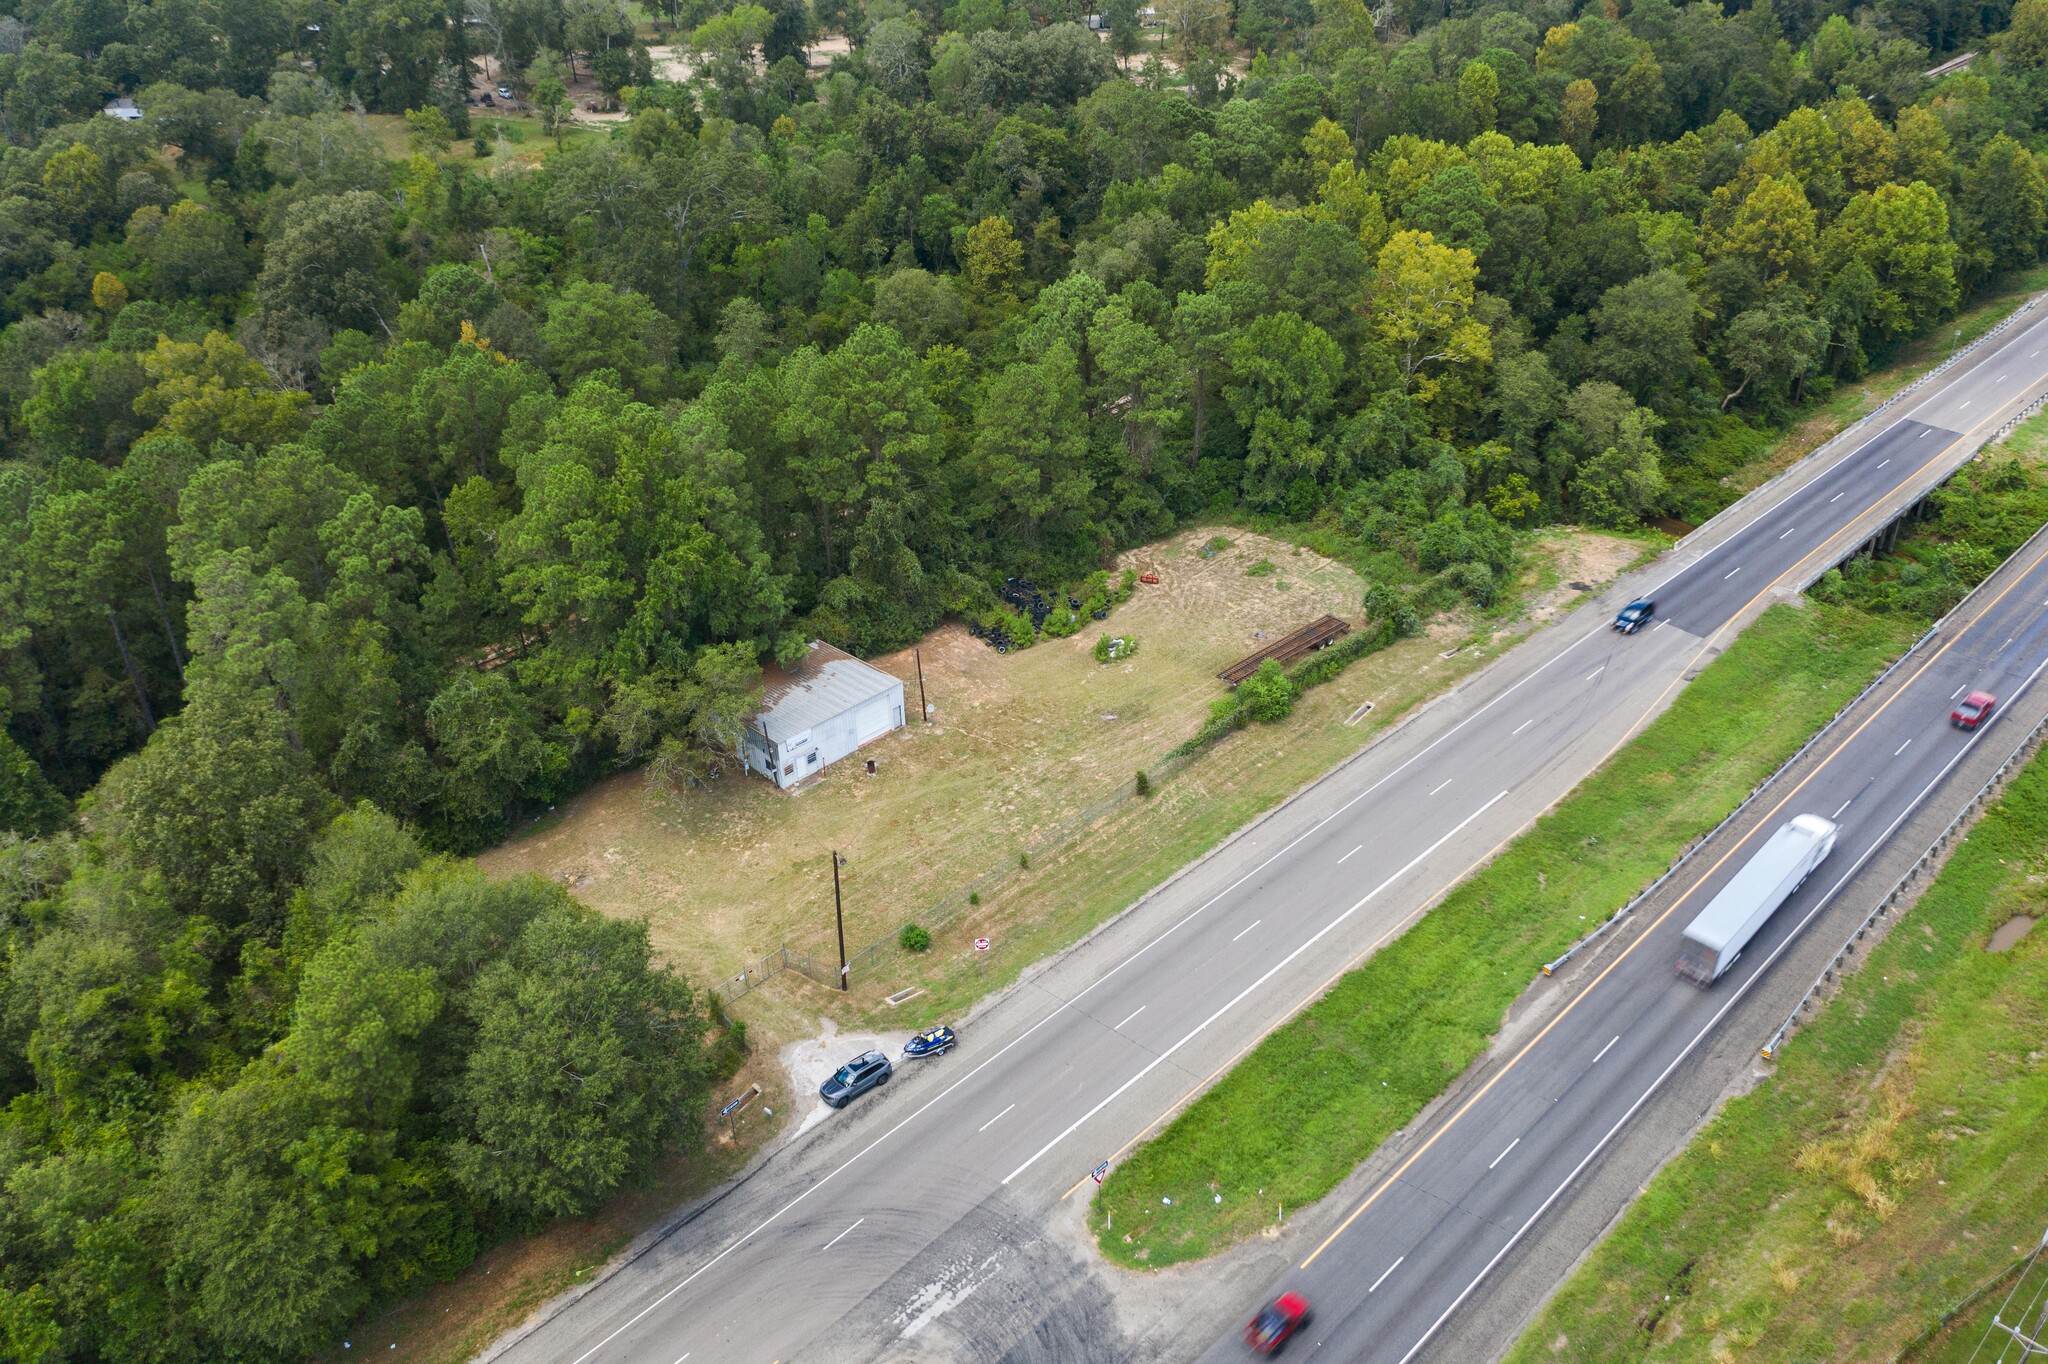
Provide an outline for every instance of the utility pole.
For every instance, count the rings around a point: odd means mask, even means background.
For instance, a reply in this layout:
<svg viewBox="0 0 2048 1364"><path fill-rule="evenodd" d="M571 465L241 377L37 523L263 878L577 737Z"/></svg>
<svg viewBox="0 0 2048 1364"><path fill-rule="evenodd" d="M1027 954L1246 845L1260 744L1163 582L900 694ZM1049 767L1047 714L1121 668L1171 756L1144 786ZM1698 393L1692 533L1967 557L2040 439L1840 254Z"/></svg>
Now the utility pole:
<svg viewBox="0 0 2048 1364"><path fill-rule="evenodd" d="M920 711L925 723L930 724L930 709L926 699L924 678L921 665L921 648L914 648L920 696Z"/></svg>
<svg viewBox="0 0 2048 1364"><path fill-rule="evenodd" d="M832 855L832 864L840 969L839 976L842 993L849 989L849 973L846 956L839 870L845 859L835 850Z"/></svg>

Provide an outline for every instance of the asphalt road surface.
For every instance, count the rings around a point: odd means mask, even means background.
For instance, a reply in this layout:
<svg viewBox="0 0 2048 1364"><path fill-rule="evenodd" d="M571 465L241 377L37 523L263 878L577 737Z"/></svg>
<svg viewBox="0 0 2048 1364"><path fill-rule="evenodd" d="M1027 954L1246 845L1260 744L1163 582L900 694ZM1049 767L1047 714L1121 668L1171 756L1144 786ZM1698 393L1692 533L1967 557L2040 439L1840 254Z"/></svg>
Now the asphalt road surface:
<svg viewBox="0 0 2048 1364"><path fill-rule="evenodd" d="M1529 642L1380 740L1079 946L1044 963L961 1028L961 1047L832 1116L621 1268L492 1353L519 1364L683 1364L689 1360L1082 1361L1191 1356L1125 1320L1078 1248L1046 1230L1100 1161L1113 1159L1264 1035L1502 847L1660 709L1741 621L1800 587L1918 497L2048 383L2048 317L2034 313L1928 389L1845 457L1794 472L1723 530L1692 537L1664 564ZM1602 983L1599 1006L1576 1007L1480 1099L1488 1117L1453 1122L1296 1277L1320 1303L1316 1334L1333 1358L1402 1359L1657 1071L1743 982L1728 978L1707 994L1673 985L1660 939L1632 953ZM1825 874L1847 866L1960 742L1918 698L1863 734L1910 722L1906 748L1876 767L1870 736L1801 802L1852 803ZM1956 643L1928 673L1930 688L1968 660L1988 684L2009 674L2008 660L2042 656L2040 631L2015 615L1990 652ZM1658 599L1657 627L1628 638L1604 627L1619 599L1645 589ZM1201 1304L1211 1318L1255 1306L1257 1286L1244 1283L1242 1304ZM1737 972L1764 970L1772 943L1759 941ZM2040 609L2048 593L2029 589L2000 610ZM1778 915L1773 934L1797 927L1797 905Z"/></svg>
<svg viewBox="0 0 2048 1364"><path fill-rule="evenodd" d="M2011 746L1997 722L2028 692L2048 657L2048 540L2031 544L1995 589L1974 600L1890 680L1841 719L1814 756L1765 793L1761 809L1700 850L1641 931L1469 1097L1425 1134L1306 1258L1286 1283L1318 1304L1318 1318L1296 1352L1302 1357L1399 1362L1416 1356L1439 1325L1484 1285L1484 1279L1522 1234L1552 1209L1580 1173L1747 994L1750 987L1922 803L1942 793L1976 745ZM1797 814L1818 814L1839 824L1835 848L1712 987L1703 990L1673 973L1684 928L1778 827ZM1954 702L1972 688L2001 697L2001 707L1976 731L1960 731L1947 721ZM1242 1358L1235 1336L1211 1349L1210 1360Z"/></svg>

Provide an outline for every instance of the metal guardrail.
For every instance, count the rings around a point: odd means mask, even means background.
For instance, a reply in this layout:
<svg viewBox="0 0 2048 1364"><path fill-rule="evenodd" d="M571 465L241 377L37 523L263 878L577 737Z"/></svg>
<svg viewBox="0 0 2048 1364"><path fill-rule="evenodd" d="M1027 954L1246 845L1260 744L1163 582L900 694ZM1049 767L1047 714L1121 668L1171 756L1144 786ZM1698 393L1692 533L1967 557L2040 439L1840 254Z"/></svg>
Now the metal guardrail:
<svg viewBox="0 0 2048 1364"><path fill-rule="evenodd" d="M1916 879L1937 860L1962 828L1992 796L2010 774L2026 762L2048 726L2048 715L2044 715L1919 857L1881 897L1805 993L1760 1053L1766 1059L1774 1059L1788 1036L1869 931L1908 891Z"/></svg>
<svg viewBox="0 0 2048 1364"><path fill-rule="evenodd" d="M1833 728L1842 717L1928 642L1975 592L1970 593L1833 716L1790 757L1760 783L1723 820L1688 846L1664 873L1592 931L1578 940L1559 957L1543 965L1540 973L1546 977L1618 925L1686 865L1697 849L1713 839ZM2034 307L2039 298L2030 297L1985 333L1897 392L1806 457L1808 461L1852 437L1886 410L1956 364L2001 333ZM1982 450L1996 444L2048 404L2048 391L2044 391L2009 419L1962 462L1967 465ZM1694 530L1694 536L1742 504L1739 499ZM1811 576L1815 581L1826 573L1825 567ZM1799 585L1799 591L1811 586L1811 581Z"/></svg>
<svg viewBox="0 0 2048 1364"><path fill-rule="evenodd" d="M2033 399L2016 414L2001 426L1997 432L1984 443L1988 446L2006 438L2024 422L2048 405L2048 392L2044 392Z"/></svg>
<svg viewBox="0 0 2048 1364"><path fill-rule="evenodd" d="M1578 940L1560 956L1542 966L1541 974L1547 977L1617 925L1650 898L1690 861L1696 852L1711 841L1742 814L1833 729L1853 709L1939 632L1942 623L1937 622L1837 711L1788 758L1760 781L1744 799L1709 831L1693 840L1661 875L1596 928Z"/></svg>
<svg viewBox="0 0 2048 1364"><path fill-rule="evenodd" d="M1862 444L1860 433L1880 416L1981 349L2034 308L2042 295L2029 297L1997 323L1966 345L1953 352L1939 364L1899 389L1802 458L1798 464L1807 464L1846 444ZM1692 539L1735 511L1748 498L1745 494L1696 527L1686 538ZM2001 439L2022 418L2015 418L1990 440ZM2037 400L2024 415L2039 407L2041 400Z"/></svg>
<svg viewBox="0 0 2048 1364"><path fill-rule="evenodd" d="M1772 1060L1791 1030L1858 943L1909 887L1911 882L1935 860L1955 833L2021 761L2048 727L2048 715L2025 736L1994 773L1898 881L1882 897L1804 995L1760 1053ZM1914 652L1961 611L1998 576L1996 570L1965 595L1914 647ZM2035 531L2004 563L2011 563L2048 535L2048 524ZM2048 394L2029 406L2038 407L2048 400ZM2025 418L2016 416L2005 430ZM2019 699L2016 694L2005 703L2009 706Z"/></svg>

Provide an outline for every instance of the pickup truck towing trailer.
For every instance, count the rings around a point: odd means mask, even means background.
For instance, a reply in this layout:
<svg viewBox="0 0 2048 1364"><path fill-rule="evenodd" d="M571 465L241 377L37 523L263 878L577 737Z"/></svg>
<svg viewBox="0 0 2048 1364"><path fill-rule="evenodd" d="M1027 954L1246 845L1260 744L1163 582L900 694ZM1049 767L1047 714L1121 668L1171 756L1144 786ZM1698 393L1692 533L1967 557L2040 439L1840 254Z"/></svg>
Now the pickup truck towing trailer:
<svg viewBox="0 0 2048 1364"><path fill-rule="evenodd" d="M1676 967L1678 974L1705 988L1731 967L1745 946L1833 848L1838 826L1816 815L1802 814L1783 824L1686 928Z"/></svg>

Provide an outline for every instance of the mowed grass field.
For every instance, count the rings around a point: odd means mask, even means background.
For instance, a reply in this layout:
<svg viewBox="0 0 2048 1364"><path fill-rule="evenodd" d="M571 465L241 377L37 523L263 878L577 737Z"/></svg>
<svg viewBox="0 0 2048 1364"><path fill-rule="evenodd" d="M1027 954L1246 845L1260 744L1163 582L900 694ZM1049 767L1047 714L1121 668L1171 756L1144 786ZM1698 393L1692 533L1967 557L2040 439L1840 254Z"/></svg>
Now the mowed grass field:
<svg viewBox="0 0 2048 1364"><path fill-rule="evenodd" d="M934 947L920 959L889 953L876 969L856 974L850 1001L789 972L739 1003L740 1012L775 1037L803 1036L821 1010L851 1021L905 984L923 984L931 994L890 1021L911 1024L926 1011L959 1006L1092 925L1359 747L1413 705L1491 658L1586 582L1605 579L1643 551L1638 541L1570 532L1531 545L1518 621L1454 620L1355 664L1335 681L1308 693L1288 721L1233 734L1143 798L1129 797L1088 823L1077 823L1196 729L1224 687L1214 674L1261 643L1329 612L1359 622L1363 581L1347 566L1261 535L1203 527L1125 555L1123 562L1163 579L1079 635L1000 656L952 624L929 636L920 650L935 724L909 726L862 749L880 768L872 778L851 758L788 793L734 772L700 792L655 791L638 773L620 774L480 860L493 873L534 872L563 882L600 911L649 920L656 948L698 982L724 980L785 943L836 969L830 852L846 855L841 881L849 953L950 902L958 917L934 928ZM1138 637L1135 658L1099 666L1089 652L1103 633ZM905 680L908 714L918 708L915 662L909 651L871 661ZM1200 549L1219 534L1233 543L1206 559ZM977 958L974 937L990 937L997 950ZM969 884L981 885L981 904L960 903Z"/></svg>
<svg viewBox="0 0 2048 1364"><path fill-rule="evenodd" d="M2048 916L2048 763L2036 758L1967 836L1935 880L1817 1018L1787 1042L1775 1075L1725 1108L1654 1182L1525 1333L1509 1361L1888 1361L1967 1295L2037 1245L2048 1211L2048 931L2015 920ZM1983 1341L2003 1285L1942 1335L1905 1356L1919 1364L2016 1358L2010 1339ZM2037 1269L2018 1303L2043 1287Z"/></svg>

